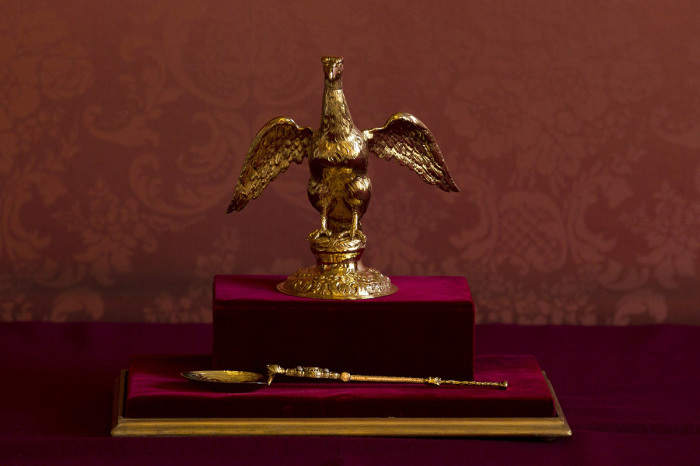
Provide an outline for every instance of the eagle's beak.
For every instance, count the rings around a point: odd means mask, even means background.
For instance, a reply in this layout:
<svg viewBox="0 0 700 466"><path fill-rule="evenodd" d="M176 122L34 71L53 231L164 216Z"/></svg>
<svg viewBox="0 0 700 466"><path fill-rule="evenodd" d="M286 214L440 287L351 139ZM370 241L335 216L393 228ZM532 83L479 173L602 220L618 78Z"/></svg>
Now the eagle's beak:
<svg viewBox="0 0 700 466"><path fill-rule="evenodd" d="M339 72L339 68L337 66L333 66L330 71L329 75L329 79L333 82L336 78Z"/></svg>

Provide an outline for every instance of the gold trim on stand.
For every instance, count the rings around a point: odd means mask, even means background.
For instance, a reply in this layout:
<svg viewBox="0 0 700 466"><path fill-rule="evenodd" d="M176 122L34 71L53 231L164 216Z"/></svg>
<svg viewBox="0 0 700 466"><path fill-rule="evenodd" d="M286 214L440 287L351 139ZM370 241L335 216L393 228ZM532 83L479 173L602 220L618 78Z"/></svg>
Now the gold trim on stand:
<svg viewBox="0 0 700 466"><path fill-rule="evenodd" d="M125 416L125 408L127 371L123 371L117 380L115 388L114 408L111 435L121 437L164 436L385 436L408 437L531 437L548 438L567 437L573 435L550 383L543 372L555 404L556 416L549 418L364 418L129 418Z"/></svg>

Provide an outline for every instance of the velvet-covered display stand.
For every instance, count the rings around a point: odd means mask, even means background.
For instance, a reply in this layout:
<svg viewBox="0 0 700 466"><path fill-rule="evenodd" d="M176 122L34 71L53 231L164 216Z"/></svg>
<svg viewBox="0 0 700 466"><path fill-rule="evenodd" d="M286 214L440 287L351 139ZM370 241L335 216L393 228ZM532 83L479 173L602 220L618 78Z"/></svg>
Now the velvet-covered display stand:
<svg viewBox="0 0 700 466"><path fill-rule="evenodd" d="M154 355L133 357L130 363L126 401L126 416L137 418L179 417L252 417L282 418L327 417L551 417L555 415L553 398L534 356L480 356L478 360L478 380L498 382L508 379L509 389L443 385L439 387L419 384L318 382L278 376L272 384L254 391L238 393L233 385L227 393L225 384L197 383L185 379L180 374L187 371L211 368L211 358L207 356L183 356Z"/></svg>
<svg viewBox="0 0 700 466"><path fill-rule="evenodd" d="M112 435L119 436L172 435L384 435L407 436L566 436L571 434L553 390L534 357L518 355L474 356L474 307L466 280L461 277L392 277L400 291L387 297L358 301L313 300L283 295L274 289L284 276L215 276L213 307L213 355L133 355L128 372L124 371L116 387ZM253 390L222 384L192 382L182 377L181 372L212 369L253 371L264 374L266 363L286 366L316 366L363 375L388 375L496 382L508 381L508 389L440 385L312 381L278 376L272 385Z"/></svg>
<svg viewBox="0 0 700 466"><path fill-rule="evenodd" d="M462 277L392 277L392 282L399 287L394 295L367 300L320 300L294 297L280 293L274 288L286 277L269 276L221 275L215 277L213 292L213 352L215 368L220 369L264 372L267 364L278 364L284 367L313 366L354 373L408 376L414 375L471 380L474 375L474 306L466 279Z"/></svg>
<svg viewBox="0 0 700 466"><path fill-rule="evenodd" d="M117 388L112 436L209 435L301 435L424 436L530 436L551 438L570 435L570 430L550 385L533 356L482 356L477 358L476 373L480 380L491 381L509 380L509 390L442 385L438 387L418 384L360 384L337 382L317 383L277 382L254 391L228 392L225 385L197 383L184 379L180 372L210 368L211 356L150 355L132 357L129 372L124 372Z"/></svg>

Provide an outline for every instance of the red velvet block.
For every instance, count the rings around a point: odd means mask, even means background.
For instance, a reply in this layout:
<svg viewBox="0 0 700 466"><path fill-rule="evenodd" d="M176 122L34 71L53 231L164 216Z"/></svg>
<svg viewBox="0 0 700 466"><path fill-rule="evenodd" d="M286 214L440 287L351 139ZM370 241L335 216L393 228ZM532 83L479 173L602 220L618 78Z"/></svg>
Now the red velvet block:
<svg viewBox="0 0 700 466"><path fill-rule="evenodd" d="M226 385L190 381L181 377L180 372L209 369L212 362L210 356L132 356L129 371L126 401L126 416L134 418L191 418L226 417L251 418L317 417L555 417L554 402L541 370L534 356L477 356L476 361L476 376L478 380L495 382L508 381L508 390L447 385L433 386L417 384L320 382L301 382L297 379L277 376L273 384L248 393L231 393L221 391ZM285 379L293 382L282 383Z"/></svg>
<svg viewBox="0 0 700 466"><path fill-rule="evenodd" d="M214 278L213 311L213 348L214 366L219 369L240 370L264 373L267 364L278 364L284 367L313 366L360 374L424 376L469 380L474 377L474 307L466 279L462 277L391 277L399 289L394 295L367 300L319 300L294 297L279 292L274 288L286 277L270 276L221 275Z"/></svg>

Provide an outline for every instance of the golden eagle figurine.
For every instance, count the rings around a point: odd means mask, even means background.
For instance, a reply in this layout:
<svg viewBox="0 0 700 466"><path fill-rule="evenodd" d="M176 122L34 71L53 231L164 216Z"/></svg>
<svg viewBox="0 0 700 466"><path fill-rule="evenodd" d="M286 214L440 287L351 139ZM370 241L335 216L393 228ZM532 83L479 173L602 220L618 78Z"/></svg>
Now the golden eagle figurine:
<svg viewBox="0 0 700 466"><path fill-rule="evenodd" d="M310 173L308 188L308 199L321 215L321 227L309 235L312 250L317 260L317 265L301 269L277 287L280 291L297 296L326 299L361 299L388 295L396 291L396 287L377 270L364 267L360 260L366 241L360 221L368 206L371 195L371 184L367 171L369 153L386 160L393 159L411 169L427 183L432 184L447 192L459 190L450 175L443 157L432 134L424 124L410 114L398 113L390 117L383 127L361 131L354 125L342 88L343 58L330 56L322 58L325 80L320 127L317 131L297 125L292 119L281 117L273 119L260 130L252 142L244 161L242 171L227 213L240 210L251 200L256 199L271 182L288 169L292 162L301 163L304 158L308 158Z"/></svg>

